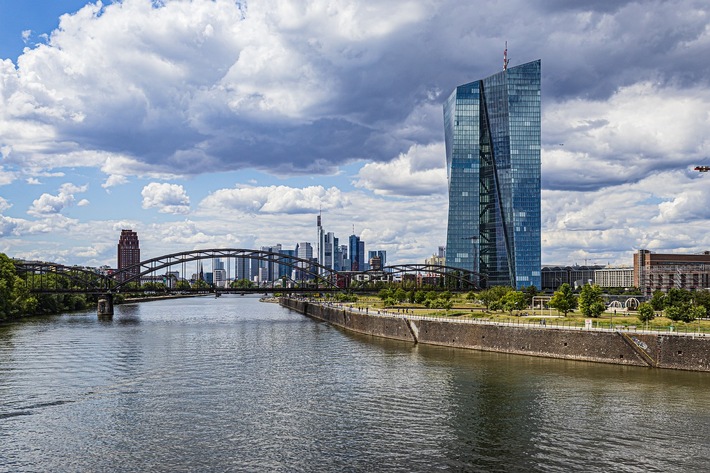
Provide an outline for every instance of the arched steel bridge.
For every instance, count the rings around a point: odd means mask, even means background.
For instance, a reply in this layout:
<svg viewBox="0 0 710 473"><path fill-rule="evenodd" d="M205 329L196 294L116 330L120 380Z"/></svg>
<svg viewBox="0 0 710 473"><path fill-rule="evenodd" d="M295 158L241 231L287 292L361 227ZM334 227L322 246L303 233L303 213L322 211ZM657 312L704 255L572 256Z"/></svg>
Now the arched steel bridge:
<svg viewBox="0 0 710 473"><path fill-rule="evenodd" d="M451 280L458 289L475 290L485 285L485 277L477 273L443 265L413 264L386 266L382 270L354 271L335 271L313 261L275 252L247 249L207 249L180 252L149 259L114 272L109 275L103 275L89 269L76 266L67 266L54 263L15 261L18 274L27 281L28 289L33 292L64 293L72 292L98 294L109 294L135 290L135 283L140 284L141 279L150 275L166 275L169 269L179 265L183 278L187 273L187 264L199 261L210 260L214 261L218 259L226 261L227 272L233 267L230 263L234 261L235 274L237 261L246 259L263 261L269 264L285 266L297 270L301 278L298 290L306 289L327 291L346 290L356 285L358 290L364 290L361 284L352 284L353 282L364 283L385 277L390 278L404 274L420 274L435 275ZM271 286L252 289L259 292L279 292L287 288ZM236 288L231 291L250 291ZM283 279L279 277L275 281Z"/></svg>

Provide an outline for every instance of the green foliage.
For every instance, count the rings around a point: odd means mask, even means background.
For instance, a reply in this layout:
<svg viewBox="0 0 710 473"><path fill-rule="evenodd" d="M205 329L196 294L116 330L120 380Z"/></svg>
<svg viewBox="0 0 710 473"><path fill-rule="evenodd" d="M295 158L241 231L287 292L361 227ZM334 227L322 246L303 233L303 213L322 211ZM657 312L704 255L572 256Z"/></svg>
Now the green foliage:
<svg viewBox="0 0 710 473"><path fill-rule="evenodd" d="M644 302L639 305L638 309L638 313L637 318L643 323L649 322L649 321L653 320L655 316L655 312L653 306L648 302Z"/></svg>
<svg viewBox="0 0 710 473"><path fill-rule="evenodd" d="M597 285L585 284L581 290L578 300L579 309L584 316L587 317L597 318L605 311L606 307L602 297L602 289Z"/></svg>
<svg viewBox="0 0 710 473"><path fill-rule="evenodd" d="M565 283L560 286L559 290L554 293L549 303L549 306L561 312L566 316L568 313L576 308L578 303L577 298L569 284Z"/></svg>
<svg viewBox="0 0 710 473"><path fill-rule="evenodd" d="M352 294L341 293L337 293L335 296L336 301L341 302L357 302L358 298L356 295Z"/></svg>
<svg viewBox="0 0 710 473"><path fill-rule="evenodd" d="M681 319L685 322L691 322L697 319L703 318L707 316L707 311L705 307L696 305L689 308L689 310L685 312L685 316Z"/></svg>
<svg viewBox="0 0 710 473"><path fill-rule="evenodd" d="M426 299L427 299L427 294L425 291L419 290L415 292L414 297L414 302L418 304L423 304Z"/></svg>
<svg viewBox="0 0 710 473"><path fill-rule="evenodd" d="M509 312L512 316L513 311L516 310L520 311L528 306L526 296L523 292L519 291L510 291L503 296L499 301L505 311Z"/></svg>
<svg viewBox="0 0 710 473"><path fill-rule="evenodd" d="M192 288L195 289L208 289L210 286L206 281L199 279L192 284Z"/></svg>
<svg viewBox="0 0 710 473"><path fill-rule="evenodd" d="M191 287L188 281L184 280L180 280L176 282L175 289L180 290L187 290L191 289Z"/></svg>
<svg viewBox="0 0 710 473"><path fill-rule="evenodd" d="M682 289L676 288L670 288L666 294L664 301L666 307L673 306L682 307L692 303L693 294L690 291Z"/></svg>
<svg viewBox="0 0 710 473"><path fill-rule="evenodd" d="M684 310L681 307L677 306L670 306L666 308L664 312L666 317L674 321L680 321L682 317L682 314Z"/></svg>
<svg viewBox="0 0 710 473"><path fill-rule="evenodd" d="M245 289L249 289L255 286L253 282L248 280L249 279L239 279L241 280L232 281L230 285L232 288Z"/></svg>
<svg viewBox="0 0 710 473"><path fill-rule="evenodd" d="M392 296L396 301L401 303L402 302L406 301L407 297L407 292L403 289L400 287L395 290L393 295Z"/></svg>
<svg viewBox="0 0 710 473"><path fill-rule="evenodd" d="M525 296L526 304L527 306L531 306L533 303L533 298L539 294L539 292L535 286L533 285L526 287L522 288L522 291Z"/></svg>
<svg viewBox="0 0 710 473"><path fill-rule="evenodd" d="M496 309L493 308L492 304L499 302L508 292L514 291L513 287L501 286L495 286L491 288L480 292L479 298L487 309L494 310L500 310L500 308ZM499 303L496 307L503 307Z"/></svg>
<svg viewBox="0 0 710 473"><path fill-rule="evenodd" d="M657 290L653 292L651 300L649 302L652 307L654 311L662 311L665 307L665 295L661 290Z"/></svg>

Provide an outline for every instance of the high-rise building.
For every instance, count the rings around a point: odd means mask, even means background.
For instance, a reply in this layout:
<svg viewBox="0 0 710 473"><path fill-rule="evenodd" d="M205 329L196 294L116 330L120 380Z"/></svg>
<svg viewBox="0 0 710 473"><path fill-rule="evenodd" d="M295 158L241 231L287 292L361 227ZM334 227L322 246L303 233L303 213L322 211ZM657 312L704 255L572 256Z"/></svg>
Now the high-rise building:
<svg viewBox="0 0 710 473"><path fill-rule="evenodd" d="M136 232L129 229L122 229L117 248L117 268L120 270L127 268L139 263L141 262L139 240ZM122 281L135 276L138 276L140 272L140 268L137 267L130 270L130 272L125 274Z"/></svg>
<svg viewBox="0 0 710 473"><path fill-rule="evenodd" d="M364 270L362 267L362 263L364 263L364 255L360 255L361 242L363 247L365 243L360 241L359 237L353 234L349 238L349 242L348 253L350 261L350 271L360 271Z"/></svg>
<svg viewBox="0 0 710 473"><path fill-rule="evenodd" d="M322 226L322 218L320 213L317 217L317 231L316 254L317 262L325 267L327 265L326 260L326 249L325 232ZM323 275L324 271L320 270L319 269L319 274Z"/></svg>
<svg viewBox="0 0 710 473"><path fill-rule="evenodd" d="M313 253L313 248L310 242L299 242L296 247L296 257L310 262L299 262L297 264L298 270L294 272L295 276L294 279L310 279L312 275L308 273L312 270L310 261L314 260Z"/></svg>
<svg viewBox="0 0 710 473"><path fill-rule="evenodd" d="M385 250L377 250L373 251L368 251L368 260L372 260L374 258L379 258L379 262L380 266L378 269L381 269L386 266L387 263L386 252ZM370 269L376 269L372 267L372 264L370 264Z"/></svg>
<svg viewBox="0 0 710 473"><path fill-rule="evenodd" d="M539 288L541 284L540 147L541 138L540 103L540 59L504 70L487 78L459 86L451 94L444 105L445 139L449 193L449 206L446 257L446 265L482 273L488 286L507 285L518 288L533 285Z"/></svg>
<svg viewBox="0 0 710 473"><path fill-rule="evenodd" d="M213 263L213 282L216 287L223 288L227 286L227 275L224 262L220 259L216 258Z"/></svg>

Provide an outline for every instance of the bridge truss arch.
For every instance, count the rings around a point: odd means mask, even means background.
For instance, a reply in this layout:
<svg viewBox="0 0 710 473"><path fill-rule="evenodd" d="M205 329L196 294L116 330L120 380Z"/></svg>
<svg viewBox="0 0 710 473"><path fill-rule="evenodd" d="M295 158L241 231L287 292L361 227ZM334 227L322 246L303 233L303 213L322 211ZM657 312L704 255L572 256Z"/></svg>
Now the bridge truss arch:
<svg viewBox="0 0 710 473"><path fill-rule="evenodd" d="M317 285L326 289L337 289L338 276L337 272L313 261L276 252L247 249L229 249L210 249L186 251L152 258L122 269L113 274L114 290L119 291L131 283L140 282L141 278L170 268L174 266L180 266L184 268L188 263L205 260L229 259L246 259L263 261L271 264L282 265L298 271L305 277L301 281L315 280Z"/></svg>
<svg viewBox="0 0 710 473"><path fill-rule="evenodd" d="M421 264L403 264L401 265L392 265L383 267L381 270L369 270L362 273L365 274L383 274L395 276L405 274L425 274L429 276L433 275L455 281L460 288L470 290L478 290L485 286L486 276L479 273L459 268L443 265Z"/></svg>
<svg viewBox="0 0 710 473"><path fill-rule="evenodd" d="M101 294L110 292L115 284L111 278L93 270L77 266L68 266L55 263L18 261L14 262L17 274L24 279L28 289L33 292L56 293L86 293Z"/></svg>

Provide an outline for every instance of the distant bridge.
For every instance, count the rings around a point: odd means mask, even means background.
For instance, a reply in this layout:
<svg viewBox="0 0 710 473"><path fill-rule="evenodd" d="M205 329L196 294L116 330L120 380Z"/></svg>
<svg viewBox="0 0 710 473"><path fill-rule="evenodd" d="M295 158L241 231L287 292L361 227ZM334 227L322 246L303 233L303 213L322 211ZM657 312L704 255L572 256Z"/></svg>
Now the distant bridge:
<svg viewBox="0 0 710 473"><path fill-rule="evenodd" d="M207 249L180 252L149 259L109 274L101 274L86 268L42 262L15 261L17 272L26 282L28 290L35 293L81 293L101 296L105 304L104 309L113 313L113 295L128 292L139 292L142 280L151 276L167 276L171 268L178 267L183 278L188 274L188 267L195 263L195 274L199 274L197 262L211 259L214 270L216 260L224 260L227 275L233 267L237 275L237 264L245 260L263 261L273 268L285 267L296 271L297 279L275 275L268 284L248 288L230 287L224 288L209 286L204 282L198 287L173 287L167 279L163 292L227 293L328 292L354 290L360 292L372 291L372 282L377 281L393 282L395 278L410 279L416 284L421 277L433 277L438 279L443 287L458 290L475 290L485 285L485 277L477 273L443 265L411 264L387 266L379 270L357 271L336 271L313 261L276 252L247 249ZM101 299L98 307L101 314Z"/></svg>

